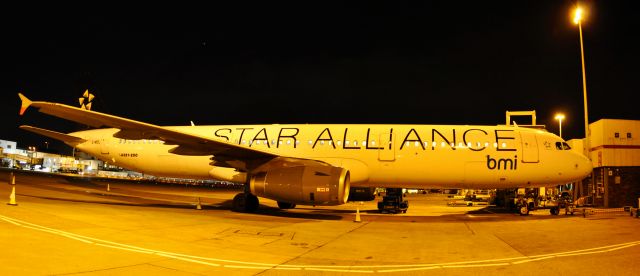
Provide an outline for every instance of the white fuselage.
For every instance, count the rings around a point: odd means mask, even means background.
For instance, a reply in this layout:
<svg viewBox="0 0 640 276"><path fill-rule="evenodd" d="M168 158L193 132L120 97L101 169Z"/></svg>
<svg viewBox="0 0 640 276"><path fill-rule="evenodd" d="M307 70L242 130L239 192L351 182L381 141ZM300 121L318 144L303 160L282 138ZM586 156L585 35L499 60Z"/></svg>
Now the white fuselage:
<svg viewBox="0 0 640 276"><path fill-rule="evenodd" d="M404 125L302 125L181 126L168 128L283 156L324 161L334 166L349 169L352 186L373 187L434 188L501 188L551 186L581 180L592 171L591 163L583 156L557 146L564 141L556 135L540 130L507 126ZM114 165L156 176L243 181L245 175L229 168L212 167L210 156L187 156L168 153L176 145L167 145L157 140L126 140L112 137L119 129L99 129L71 133L88 141L76 147Z"/></svg>

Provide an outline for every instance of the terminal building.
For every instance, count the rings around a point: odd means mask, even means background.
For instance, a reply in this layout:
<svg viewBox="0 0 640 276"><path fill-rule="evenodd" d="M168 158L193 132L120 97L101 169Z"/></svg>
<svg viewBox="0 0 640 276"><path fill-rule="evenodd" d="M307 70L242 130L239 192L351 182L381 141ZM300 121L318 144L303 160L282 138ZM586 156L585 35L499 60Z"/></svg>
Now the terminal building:
<svg viewBox="0 0 640 276"><path fill-rule="evenodd" d="M640 120L602 119L589 124L588 153L593 165L593 176L575 186L575 198L585 197L588 204L592 204L596 207L615 208L615 207L632 206L638 207L638 198L640 198ZM586 153L584 141L575 139L570 141L573 148L579 150L583 149Z"/></svg>

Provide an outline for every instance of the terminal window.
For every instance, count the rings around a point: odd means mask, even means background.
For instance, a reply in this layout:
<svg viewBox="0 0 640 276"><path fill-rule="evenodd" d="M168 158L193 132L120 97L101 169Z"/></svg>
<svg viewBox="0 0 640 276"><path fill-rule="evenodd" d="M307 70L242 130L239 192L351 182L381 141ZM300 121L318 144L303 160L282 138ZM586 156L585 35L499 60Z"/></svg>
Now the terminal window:
<svg viewBox="0 0 640 276"><path fill-rule="evenodd" d="M632 134L631 133L627 133L627 138L632 138Z"/></svg>
<svg viewBox="0 0 640 276"><path fill-rule="evenodd" d="M620 136L618 132L615 132L614 136L616 137L614 138L620 138Z"/></svg>

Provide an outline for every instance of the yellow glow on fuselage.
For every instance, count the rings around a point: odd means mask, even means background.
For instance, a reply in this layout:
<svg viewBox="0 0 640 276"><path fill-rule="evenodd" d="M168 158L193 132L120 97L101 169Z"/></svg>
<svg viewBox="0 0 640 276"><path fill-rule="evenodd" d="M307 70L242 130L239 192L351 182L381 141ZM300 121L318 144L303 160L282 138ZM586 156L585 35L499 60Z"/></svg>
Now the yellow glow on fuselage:
<svg viewBox="0 0 640 276"><path fill-rule="evenodd" d="M317 160L350 170L352 186L422 188L494 188L556 185L582 179L590 169L590 164L585 158L570 151L558 150L554 144L562 141L559 137L543 131L505 126L403 125L256 125L167 127L174 130L208 137L218 141L287 157ZM118 129L97 129L72 134L89 140L77 148L108 162L123 167L153 175L192 178L210 178L214 175L220 177L236 174L232 168L226 174L223 169L213 170L208 156L187 156L168 153L176 145L168 145L156 140L125 140L112 137Z"/></svg>

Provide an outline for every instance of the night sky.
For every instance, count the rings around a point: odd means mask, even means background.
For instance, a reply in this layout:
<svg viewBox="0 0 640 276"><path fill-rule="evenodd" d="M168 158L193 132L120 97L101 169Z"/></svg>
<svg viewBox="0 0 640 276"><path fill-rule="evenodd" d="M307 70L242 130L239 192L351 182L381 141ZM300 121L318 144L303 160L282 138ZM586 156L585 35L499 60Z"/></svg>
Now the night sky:
<svg viewBox="0 0 640 276"><path fill-rule="evenodd" d="M539 124L546 124L548 130L557 133L558 126L552 115L559 111L564 112L563 135L566 140L583 136L583 99L578 27L571 22L575 1L457 1L372 4L368 1L332 4L322 1L302 4L256 5L251 2L209 6L79 7L4 10L1 19L3 43L0 112L0 139L17 141L21 149L33 145L42 148L49 139L17 129L22 123L65 132L83 129L80 125L32 111L19 117L19 91L33 100L53 101L78 106L78 98L88 88L95 96L93 110L160 125L187 125L192 120L197 124L345 123L452 124L504 125L505 110L537 110ZM630 6L633 1L592 1L583 3L589 8L583 25L590 123L603 118L640 119L640 101L634 99L640 78L637 10ZM52 143L51 148L65 148L59 143ZM518 118L520 124L530 123L524 118Z"/></svg>

